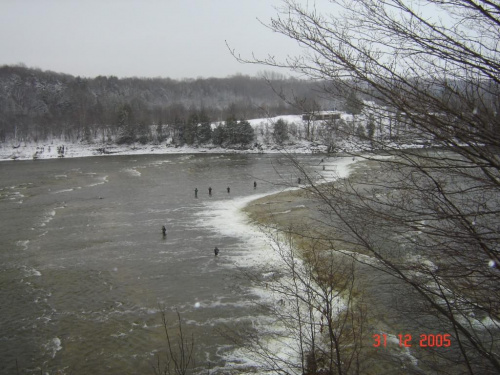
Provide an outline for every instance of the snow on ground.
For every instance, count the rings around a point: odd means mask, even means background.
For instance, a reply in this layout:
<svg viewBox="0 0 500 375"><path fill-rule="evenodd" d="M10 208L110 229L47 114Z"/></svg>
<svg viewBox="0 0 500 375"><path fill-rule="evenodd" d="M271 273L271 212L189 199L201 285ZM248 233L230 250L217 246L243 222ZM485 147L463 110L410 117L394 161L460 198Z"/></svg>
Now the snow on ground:
<svg viewBox="0 0 500 375"><path fill-rule="evenodd" d="M255 141L246 147L236 146L223 148L209 144L202 146L177 146L170 144L141 144L121 145L98 142L91 143L83 142L70 142L58 139L37 142L11 141L0 144L0 161L11 160L25 160L67 158L114 155L165 154L221 153L285 153L307 154L327 151L327 146L321 139L319 133L324 121L313 121L310 127L314 128L314 139L310 141L304 139L306 124L301 115L283 115L274 117L248 120L255 133ZM286 121L289 125L289 139L281 145L275 143L272 135L274 128L274 123L280 119ZM338 140L336 150L353 151L361 151L361 149L370 149L369 144L363 144L358 141L354 143L348 140ZM402 148L414 148L423 146L414 144L402 145L389 145L387 146ZM352 115L342 114L341 118L345 121L352 121Z"/></svg>
<svg viewBox="0 0 500 375"><path fill-rule="evenodd" d="M23 160L68 158L113 155L165 154L219 153L277 153L283 150L296 153L311 153L317 150L317 146L311 142L304 141L297 144L280 147L273 143L259 147L252 145L248 148L224 148L211 145L203 146L183 146L179 147L169 144L139 144L123 145L100 143L101 142L89 143L81 142L75 143L57 139L37 142L12 142L0 143L0 161L7 160ZM256 144L261 142L258 127L265 123L271 124L280 117L290 122L301 122L301 116L294 115L292 116L279 116L274 118L249 120L256 133ZM64 152L61 151L64 146Z"/></svg>

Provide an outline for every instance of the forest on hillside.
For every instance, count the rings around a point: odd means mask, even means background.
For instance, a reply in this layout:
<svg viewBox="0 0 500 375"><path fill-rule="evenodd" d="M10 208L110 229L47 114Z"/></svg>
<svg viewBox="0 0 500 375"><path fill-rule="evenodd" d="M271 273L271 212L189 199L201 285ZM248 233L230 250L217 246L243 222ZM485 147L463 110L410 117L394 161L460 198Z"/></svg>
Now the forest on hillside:
<svg viewBox="0 0 500 375"><path fill-rule="evenodd" d="M93 78L75 77L71 75L17 66L1 66L0 71L0 142L12 141L43 141L50 138L57 138L72 142L99 140L105 142L151 141L149 134L152 125L157 126L157 133L161 135L166 129L178 144L203 141L203 134L199 137L192 131L193 127L214 122L232 119L232 121L298 113L322 109L337 109L344 104L320 97L318 87L324 83L289 78L275 73L260 78L238 75L225 78L204 78L177 80L166 78L119 78L112 76L100 76Z"/></svg>

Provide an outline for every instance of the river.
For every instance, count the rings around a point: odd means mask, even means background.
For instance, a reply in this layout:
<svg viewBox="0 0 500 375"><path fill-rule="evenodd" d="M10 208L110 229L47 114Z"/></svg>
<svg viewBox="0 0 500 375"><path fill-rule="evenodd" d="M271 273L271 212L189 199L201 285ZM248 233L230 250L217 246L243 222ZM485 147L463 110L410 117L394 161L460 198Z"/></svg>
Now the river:
<svg viewBox="0 0 500 375"><path fill-rule="evenodd" d="M234 330L251 325L266 313L258 305L259 296L242 275L241 268L256 267L267 259L265 241L249 226L239 209L250 200L282 189L278 184L296 182L296 175L278 162L277 155L232 155L199 154L195 155L171 155L113 156L0 163L0 373L119 374L151 374L157 356L164 357L165 337L162 330L160 310L164 310L170 325L174 328L177 311L181 314L186 332L195 338L195 355L200 371L210 366L212 373L233 371L246 366L244 358L235 358L235 345L219 333L223 330ZM320 156L301 156L301 160L319 170ZM161 226L167 227L167 237L162 237ZM215 245L221 250L217 258L213 251ZM194 193L195 188L199 189L197 199Z"/></svg>

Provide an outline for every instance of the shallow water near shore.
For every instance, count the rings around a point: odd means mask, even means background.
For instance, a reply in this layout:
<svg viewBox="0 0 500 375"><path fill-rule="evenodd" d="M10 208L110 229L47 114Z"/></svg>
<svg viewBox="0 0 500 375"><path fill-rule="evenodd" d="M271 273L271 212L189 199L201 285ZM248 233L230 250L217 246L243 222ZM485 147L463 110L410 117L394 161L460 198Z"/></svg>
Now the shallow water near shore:
<svg viewBox="0 0 500 375"><path fill-rule="evenodd" d="M254 198L282 189L278 184L294 183L298 176L277 162L278 156L248 155L143 155L0 163L0 278L2 305L0 309L0 373L25 373L56 372L76 374L101 373L111 374L152 373L152 365L165 348L159 310L165 309L170 326L175 327L176 311L181 314L187 334L195 336L195 354L200 371L209 366L216 372L238 368L238 361L234 359L235 346L217 333L223 329L237 330L259 319L265 319L249 282L241 277L240 267L258 267L260 262L265 262L265 243L246 222L240 208ZM303 161L319 171L321 156L299 156ZM161 234L162 224L168 229L166 239ZM213 250L216 245L222 250L216 258ZM209 185L213 188L212 196L207 193ZM194 194L195 187L199 189L197 199Z"/></svg>

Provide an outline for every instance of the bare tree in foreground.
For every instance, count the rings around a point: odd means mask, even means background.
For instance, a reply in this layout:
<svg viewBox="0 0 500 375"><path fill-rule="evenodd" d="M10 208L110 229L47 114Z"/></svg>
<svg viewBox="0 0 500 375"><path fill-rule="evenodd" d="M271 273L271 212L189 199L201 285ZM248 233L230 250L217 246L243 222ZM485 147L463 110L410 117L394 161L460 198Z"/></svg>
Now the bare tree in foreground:
<svg viewBox="0 0 500 375"><path fill-rule="evenodd" d="M177 313L177 317L178 321L175 334L173 336L167 320L165 310L161 308L162 325L164 330L166 342L166 352L163 356L157 355L157 362L153 367L155 375L168 375L172 374L177 375L184 375L192 372L195 366L195 363L193 355L194 345L194 337L187 338L183 330L181 317L179 313Z"/></svg>
<svg viewBox="0 0 500 375"><path fill-rule="evenodd" d="M269 317L257 332L232 332L229 337L239 345L246 348L245 357L254 358L259 364L258 369L265 372L291 374L351 374L366 370L363 366L363 346L367 339L365 331L366 309L359 293L355 276L355 263L351 258L338 256L330 252L319 251L314 248L318 243L308 249L306 263L294 243L295 233L276 231L271 228L262 228L267 234L277 259L264 269L259 269L258 275L248 274L265 291L270 300L265 304Z"/></svg>
<svg viewBox="0 0 500 375"><path fill-rule="evenodd" d="M396 0L332 1L332 11L328 13L291 0L285 0L279 14L267 27L297 41L306 49L303 55L278 61L272 57L262 60L245 61L276 67L289 68L309 78L327 82L323 88L326 94L347 96L354 90L365 102L365 108L378 125L372 125L370 142L360 143L368 166L379 171L371 178L360 176L331 185L321 184L304 171L311 192L317 198L324 215L321 221L332 244L361 261L376 267L413 290L416 305L419 309L421 330L413 340L413 346L421 345L419 334L446 334L451 336L451 349L433 342L428 349L427 365L440 373L492 374L500 372L500 254L499 244L500 222L500 128L499 105L500 81L499 68L500 4L494 0L437 0L414 2ZM401 145L419 139L434 145L432 149L402 151ZM346 126L344 136L354 143L361 137ZM375 150L383 149L390 158L379 158ZM368 263L355 255L360 253L370 256Z"/></svg>

